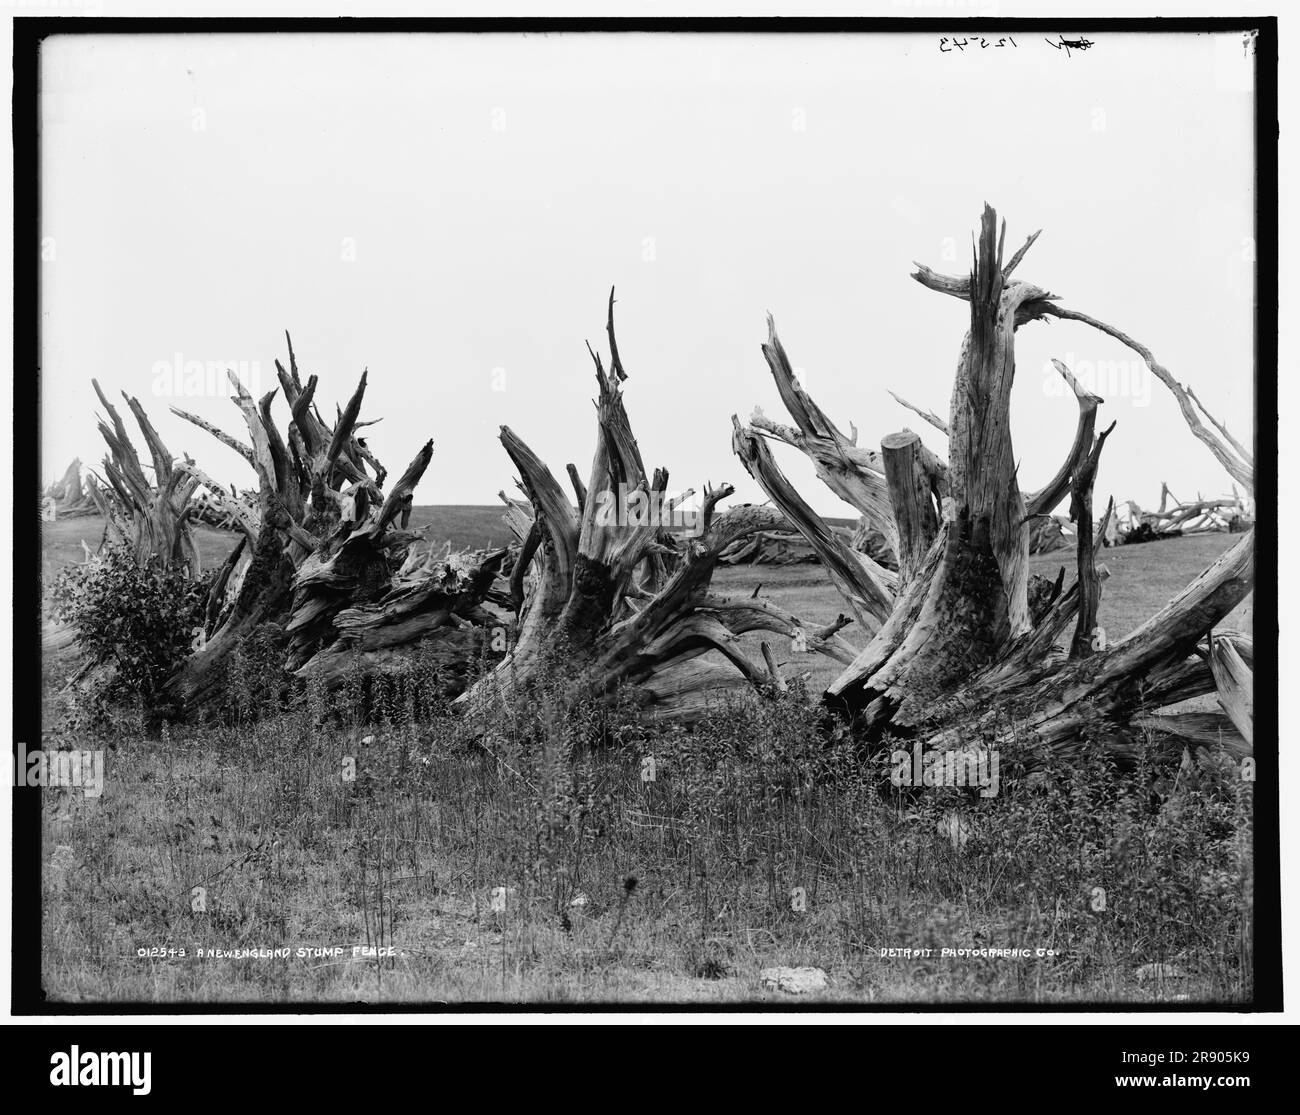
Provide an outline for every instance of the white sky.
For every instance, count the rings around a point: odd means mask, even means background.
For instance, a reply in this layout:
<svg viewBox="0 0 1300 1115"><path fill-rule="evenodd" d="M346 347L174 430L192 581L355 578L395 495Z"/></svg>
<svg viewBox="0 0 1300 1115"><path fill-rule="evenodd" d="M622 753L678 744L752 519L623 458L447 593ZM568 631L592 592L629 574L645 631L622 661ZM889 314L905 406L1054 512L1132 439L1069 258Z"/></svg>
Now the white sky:
<svg viewBox="0 0 1300 1115"><path fill-rule="evenodd" d="M844 429L853 421L867 444L906 424L942 453L946 439L892 402L886 387L946 415L967 309L912 282L911 260L962 272L984 199L1008 219L1008 252L1038 227L1045 230L1018 273L1144 341L1244 441L1252 432L1253 152L1251 66L1238 37L1105 35L1071 58L1028 33L1007 48L941 53L936 35L671 35L278 36L80 37L48 40L43 56L42 233L52 258L42 265L42 475L53 480L74 455L95 464L102 455L89 379L138 395L173 452L188 451L216 478L251 486L253 473L227 448L167 412L174 402L244 436L241 418L228 398L155 395L155 365L182 359L260 366L260 390L269 390L288 327L304 371L320 373L323 402L344 401L367 366L371 445L395 472L432 436L436 451L417 503L489 503L514 474L495 433L508 423L562 476L567 460L588 471L594 431L592 367L583 340L604 351L604 298L615 283L629 413L649 466L667 465L674 489L732 480L739 500L763 498L730 451L730 414L785 416L759 350L769 309L812 394ZM1229 478L1187 430L1163 386L1123 368L1096 387L1119 424L1105 451L1096 492L1154 504L1163 478L1180 497L1227 492ZM1055 470L1074 431L1075 407L1044 368L1047 361L1129 361L1128 350L1079 325L1029 325L1019 332L1013 431L1024 489L1039 487ZM819 512L849 515L796 452L777 450L784 467Z"/></svg>

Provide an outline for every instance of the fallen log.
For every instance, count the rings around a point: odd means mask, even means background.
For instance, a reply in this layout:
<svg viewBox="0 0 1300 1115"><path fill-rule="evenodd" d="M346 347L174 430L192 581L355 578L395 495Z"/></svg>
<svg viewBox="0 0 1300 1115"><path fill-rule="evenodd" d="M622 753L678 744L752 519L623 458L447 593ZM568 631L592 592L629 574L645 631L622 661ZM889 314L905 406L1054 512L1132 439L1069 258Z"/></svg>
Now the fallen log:
<svg viewBox="0 0 1300 1115"><path fill-rule="evenodd" d="M1120 541L1127 545L1190 534L1211 532L1240 533L1250 528L1254 521L1253 509L1248 509L1245 500L1234 488L1234 496L1211 499L1200 498L1186 505L1173 495L1166 483L1162 483L1160 506L1154 511L1144 511L1133 501L1128 501L1127 512Z"/></svg>
<svg viewBox="0 0 1300 1115"><path fill-rule="evenodd" d="M820 560L815 550L800 536L781 532L765 531L739 541L729 547L719 558L720 563L726 565L752 564L757 565L780 565L819 564ZM837 531L848 545L852 546L852 540L841 531Z"/></svg>

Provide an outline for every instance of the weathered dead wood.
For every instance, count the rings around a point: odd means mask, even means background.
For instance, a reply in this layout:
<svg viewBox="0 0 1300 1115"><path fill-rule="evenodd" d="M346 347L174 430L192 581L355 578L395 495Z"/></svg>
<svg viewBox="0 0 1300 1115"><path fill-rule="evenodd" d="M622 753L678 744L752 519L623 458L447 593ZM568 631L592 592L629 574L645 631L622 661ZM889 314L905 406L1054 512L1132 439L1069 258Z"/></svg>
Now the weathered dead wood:
<svg viewBox="0 0 1300 1115"><path fill-rule="evenodd" d="M191 461L186 460L174 466L199 482L191 501L190 512L191 518L218 527L227 527L238 531L251 543L256 543L261 524L259 520L255 500L227 491Z"/></svg>
<svg viewBox="0 0 1300 1115"><path fill-rule="evenodd" d="M1030 517L1026 524L1028 548L1030 555L1053 552L1070 548L1072 544L1072 531L1067 533L1066 526L1070 521L1068 516L1052 515L1044 515L1036 517Z"/></svg>
<svg viewBox="0 0 1300 1115"><path fill-rule="evenodd" d="M355 673L396 666L416 648L435 659L446 676L447 694L453 696L462 690L472 665L489 641L492 626L505 623L505 616L483 609L483 602L508 551L501 548L468 565L454 561L438 563L437 572L395 578L389 588L370 603L351 604L330 615L335 636L296 669L299 676L339 686Z"/></svg>
<svg viewBox="0 0 1300 1115"><path fill-rule="evenodd" d="M712 574L724 550L759 533L792 528L777 508L746 506L718 515L716 505L733 491L730 485L706 486L694 533L676 534L670 551L666 535L676 509L689 494L668 496L666 470L647 475L626 411L623 392L627 377L617 348L611 291L606 326L611 352L609 371L593 351L598 393L596 449L586 485L570 473L579 505L578 513L549 469L511 429L502 428L501 439L519 474L533 511L532 525L541 537L532 558L538 584L525 604L517 640L497 669L457 699L461 709L488 708L519 698L548 662L561 658L567 675L599 695L623 694L649 716L690 720L702 714L712 700L741 686L763 689L787 684L769 659L757 663L740 647L740 635L755 630L781 632L811 651L845 659L854 653L834 629L818 633L767 601L729 601L708 593ZM723 673L693 660L714 651L730 665ZM672 561L654 564L667 550Z"/></svg>
<svg viewBox="0 0 1300 1115"><path fill-rule="evenodd" d="M1226 471L1250 493L1254 492L1254 456L1227 433L1226 429L1203 408L1188 389L1184 388L1163 365L1158 362L1147 347L1118 329L1084 313L1055 305L1056 295L1040 292L1037 296L1024 300L1018 308L1016 325L1045 317L1076 321L1090 326L1118 341L1140 356L1149 369L1169 390L1178 404L1184 420L1195 437L1207 446ZM927 288L969 301L971 285L969 278L940 275L919 264L913 277ZM1206 429L1197 412L1198 407L1209 418L1216 430ZM1024 248L1018 256L1023 259Z"/></svg>
<svg viewBox="0 0 1300 1115"><path fill-rule="evenodd" d="M930 480L922 463L920 438L908 429L882 438L882 456L894 519L897 525L899 574L898 592L906 591L938 531L939 515L931 489Z"/></svg>
<svg viewBox="0 0 1300 1115"><path fill-rule="evenodd" d="M577 506L535 453L508 427L500 435L529 503L506 499L507 519L522 545L507 590L494 584L505 550L459 564L420 550L408 526L414 486L430 462L427 445L386 496L382 466L358 437L366 376L330 426L320 416L315 375L302 382L294 353L276 372L292 418L283 438L272 419L273 392L256 402L240 389L236 400L251 435L245 456L259 477L257 526L219 578L223 595L208 645L228 648L262 622L280 622L290 642L288 665L306 676L340 680L369 665L394 666L408 647L427 642L462 684L488 624L519 617L516 640L497 670L460 696L460 709L522 699L544 664L559 657L569 677L600 694L630 697L646 713L690 720L739 687L777 693L789 687L789 669L767 640L751 655L740 639L757 631L789 638L792 654L823 653L845 666L825 697L869 742L909 735L941 748L982 740L1025 756L1078 751L1084 739L1099 739L1121 760L1139 754L1134 725L1170 746L1249 747L1249 644L1210 634L1253 583L1253 534L1249 534L1155 616L1119 643L1109 646L1096 620L1104 570L1095 563L1113 512L1094 530L1091 501L1098 458L1111 428L1095 436L1097 399L1058 364L1080 406L1075 439L1055 477L1027 499L1019 489L1009 419L1016 328L1049 317L1083 321L1133 347L1177 396L1191 429L1248 489L1254 467L1243 447L1137 343L1092 318L1062 308L1047 290L1011 277L1038 233L1004 264L1005 229L986 205L969 276L954 279L918 268L919 282L968 302L970 315L947 420L916 411L949 436L949 461L940 460L910 430L884 439L880 453L860 448L828 419L797 380L771 321L763 353L794 427L755 415L747 429L733 418L733 449L776 506L715 511L731 487L706 487L695 534L670 529L673 513L691 494L670 495L666 470L647 471L628 420L611 293L606 323L611 363L592 352L598 389L596 447L587 481L567 468ZM796 530L806 539L872 640L859 652L838 635L841 623L816 631L768 601L723 599L710 591L712 573L725 551L774 532ZM815 461L819 477L887 540L899 572L856 552L803 501L772 458L770 441L793 445ZM1068 493L1075 530L1075 583L1027 577L1030 536ZM1152 716L1153 710L1218 689L1224 717ZM125 458L107 474L117 498L139 487L144 471ZM175 467L139 411L135 412L156 465L198 483L195 471ZM1160 520L1195 527L1220 509L1193 505L1164 510ZM210 690L211 681L191 678L177 690L183 704Z"/></svg>
<svg viewBox="0 0 1300 1115"><path fill-rule="evenodd" d="M1050 514L1071 489L1071 479L1085 462L1092 448L1097 408L1104 400L1083 388L1067 367L1060 360L1052 359L1053 365L1072 390L1078 402L1079 412L1075 438L1066 459L1057 473L1046 486L1026 501L1026 512L1030 518Z"/></svg>
<svg viewBox="0 0 1300 1115"><path fill-rule="evenodd" d="M850 548L871 558L883 568L897 571L897 556L889 540L874 522L866 516L860 516L849 541Z"/></svg>
<svg viewBox="0 0 1300 1115"><path fill-rule="evenodd" d="M1132 501L1128 501L1134 526L1127 533L1134 536L1127 541L1147 540L1151 537L1166 537L1205 532L1238 532L1252 524L1253 520L1245 518L1242 500L1237 496L1212 499L1200 499L1188 504L1181 503L1169 491L1166 485L1162 485L1161 505L1157 511L1143 511ZM1171 499L1174 506L1167 506Z"/></svg>
<svg viewBox="0 0 1300 1115"><path fill-rule="evenodd" d="M1150 370L1173 394L1187 425L1195 437L1207 446L1226 471L1249 492L1254 493L1254 458L1221 427L1217 421L1211 418L1216 428L1222 431L1222 437L1204 426L1196 411L1199 401L1194 404L1192 396L1154 357L1147 347L1117 329L1086 314L1057 306L1049 305L1044 307L1043 313L1065 320L1073 320L1087 324L1119 341L1140 356Z"/></svg>
<svg viewBox="0 0 1300 1115"><path fill-rule="evenodd" d="M282 619L287 613L292 596L293 564L275 529L263 529L233 599L227 604L217 595L209 594L208 611L217 608L220 619L217 627L166 683L163 694L171 702L173 715L182 718L192 715L201 707L219 699L223 691L225 664L240 644L261 626Z"/></svg>
<svg viewBox="0 0 1300 1115"><path fill-rule="evenodd" d="M1076 526L1077 580L1080 590L1080 607L1070 653L1071 658L1085 658L1094 651L1098 632L1097 615L1100 599L1100 579L1096 570L1092 514L1092 491L1100 455L1106 439L1116 426L1114 422L1095 439L1088 455L1076 469L1071 480L1071 517ZM1113 511L1113 500L1108 506L1106 517L1107 521ZM1104 539L1104 528L1098 535Z"/></svg>
<svg viewBox="0 0 1300 1115"><path fill-rule="evenodd" d="M171 412L215 437L220 441L240 454L250 466L254 464L253 451L250 447L209 422L187 411L173 406Z"/></svg>
<svg viewBox="0 0 1300 1115"><path fill-rule="evenodd" d="M102 502L113 531L125 539L141 565L154 558L168 565L189 569L196 577L200 571L200 557L189 521L189 502L200 483L181 468L174 467L174 461L138 400L122 393L144 439L152 461L153 481L147 475L121 418L96 381L91 382L110 422L98 419L98 429L110 450L102 462L112 497L105 495Z"/></svg>
<svg viewBox="0 0 1300 1115"><path fill-rule="evenodd" d="M934 413L923 409L909 402L891 389L888 393L902 406L914 412L929 424L947 436L949 432L948 424L944 420Z"/></svg>
<svg viewBox="0 0 1300 1115"><path fill-rule="evenodd" d="M1043 746L1062 754L1077 754L1084 738L1100 724L1113 725L1115 739L1106 741L1121 758L1135 754L1136 743L1122 731L1138 715L1191 694L1186 662L1200 638L1241 602L1253 585L1254 532L1246 535L1151 619L1120 641L1086 659L1041 671L1031 684L1005 685L992 691L986 686L969 686L956 693L940 715L931 715L930 723L947 723L928 739L929 746L945 747L960 739L981 738L1020 754L1030 754ZM1173 678L1182 678L1182 693L1172 684Z"/></svg>
<svg viewBox="0 0 1300 1115"><path fill-rule="evenodd" d="M970 520L975 549L987 544L997 564L1003 590L998 612L1004 609L1012 638L1029 629L1027 598L1027 540L1021 528L1027 513L1018 485L1009 420L1009 397L1014 374L1014 319L1021 305L1046 293L1028 284L1008 281L1003 274L1002 254L995 213L986 205L970 285L971 322L956 376L951 407L949 476L956 517Z"/></svg>
<svg viewBox="0 0 1300 1115"><path fill-rule="evenodd" d="M1211 637L1210 665L1221 706L1238 731L1247 742L1253 744L1253 672L1242 652L1242 642L1226 634Z"/></svg>
<svg viewBox="0 0 1300 1115"><path fill-rule="evenodd" d="M82 465L79 458L74 458L61 478L44 492L44 508L47 518L63 519L90 516L98 513L97 504L87 488L94 485L93 477L88 477L84 486L81 475Z"/></svg>
<svg viewBox="0 0 1300 1115"><path fill-rule="evenodd" d="M1131 723L1132 737L1145 732L1158 747L1155 758L1174 759L1185 749L1195 752L1205 751L1225 754L1237 761L1253 753L1251 743L1242 737L1231 720L1219 713L1184 712L1164 715L1142 714L1134 716ZM1117 736L1114 747L1123 749L1124 756L1135 760L1141 745L1136 738Z"/></svg>
<svg viewBox="0 0 1300 1115"><path fill-rule="evenodd" d="M790 637L794 643L802 648L799 653L820 654L847 665L857 653L849 642L838 635L838 631L853 621L842 614L835 623L818 628L810 627L806 622L767 599L733 599L708 595L700 605L700 611L714 616L732 633L738 635L760 630Z"/></svg>
<svg viewBox="0 0 1300 1115"><path fill-rule="evenodd" d="M726 565L752 564L757 565L794 565L821 562L818 554L801 535L788 531L771 531L759 533L738 541L726 550L720 558L720 563ZM831 528L849 548L863 553L853 542L853 537L838 528Z"/></svg>
<svg viewBox="0 0 1300 1115"><path fill-rule="evenodd" d="M878 453L858 447L856 427L847 438L826 415L799 382L776 331L774 319L768 315L768 341L762 345L762 351L784 405L796 424L794 429L770 421L757 409L749 423L751 432L778 440L797 448L813 461L819 478L838 496L870 519L887 538L891 552L896 550L896 535L882 461Z"/></svg>
<svg viewBox="0 0 1300 1115"><path fill-rule="evenodd" d="M985 208L971 285L978 295L971 301L971 325L964 342L953 392L944 522L923 560L913 562L914 576L894 608L905 618L901 624L887 623L860 657L828 690L828 697L863 711L874 726L897 717L910 720L979 668L992 661L1002 646L1027 634L1033 628L1028 600L1026 509L1018 488L1009 427L1009 395L1014 368L1013 325L1019 306L1043 293L1025 284L1005 281L994 214Z"/></svg>
<svg viewBox="0 0 1300 1115"><path fill-rule="evenodd" d="M517 616L522 612L526 596L526 586L529 567L541 543L542 537L541 531L534 522L530 527L521 547L510 574L510 596L513 613Z"/></svg>
<svg viewBox="0 0 1300 1115"><path fill-rule="evenodd" d="M948 278L919 265L914 277L929 288L968 301L972 320L963 344L948 423L931 421L951 438L941 522L927 548L908 541L900 528L900 588L873 639L826 691L826 703L845 714L868 742L886 734L918 736L934 746L957 746L975 738L1016 749L1076 750L1084 736L1101 733L1117 758L1133 758L1140 748L1131 729L1137 716L1215 689L1211 649L1197 649L1207 633L1251 590L1254 540L1249 534L1151 620L1111 647L1097 623L1099 592L1106 571L1096 565L1096 553L1112 531L1113 500L1094 531L1091 495L1099 453L1114 424L1099 437L1094 434L1098 397L1082 389L1063 365L1055 364L1079 401L1075 440L1055 477L1027 500L1019 493L1010 432L1008 398L1014 372L1014 333L1018 327L1050 316L1083 321L1133 347L1178 398L1191 429L1246 487L1253 478L1253 460L1211 417L1217 435L1192 420L1193 396L1175 383L1144 347L1109 326L1056 305L1056 297L1042 288L1010 278L1038 233L1004 266L995 214L986 206L970 275ZM1076 579L1070 587L1038 579L1031 606L1025 565L1030 535L1069 492L1075 529ZM908 506L930 505L914 464L898 467L889 513L901 527ZM1161 738L1209 738L1210 729L1198 721L1162 716ZM789 518L813 542L820 526L814 517L795 513ZM1220 648L1217 656L1226 676L1232 651ZM782 492L781 506L797 507L795 493ZM1163 514L1187 523L1181 509Z"/></svg>
<svg viewBox="0 0 1300 1115"><path fill-rule="evenodd" d="M277 376L291 415L285 437L273 417L274 390L255 402L233 374L234 399L250 436L247 444L180 412L250 462L258 481L255 513L241 501L229 499L195 467L187 470L194 482L204 481L213 499L236 520L248 543L247 557L234 556L213 587L208 604L209 627L203 644L168 682L167 694L180 715L188 715L219 694L223 665L239 644L261 625L275 625L287 639L285 669L334 685L351 674L388 666L407 649L443 638L463 647L462 628L490 619L479 611L505 556L505 550L470 561L420 550L421 535L407 530L415 487L432 460L432 441L424 445L385 496L386 471L358 434L367 378L365 372L332 426L322 419L316 401L319 380L312 374L304 386L290 339L288 371L276 361Z"/></svg>
<svg viewBox="0 0 1300 1115"><path fill-rule="evenodd" d="M340 512L338 526L298 563L294 580L294 596L285 630L289 637L286 670L299 671L314 655L330 645L336 636L334 618L346 607L374 602L388 589L394 576L389 552L396 546L404 557L410 540L389 529L398 515L410 504L413 491L433 456L432 440L421 449L380 506L373 512L351 506L347 518Z"/></svg>
<svg viewBox="0 0 1300 1115"><path fill-rule="evenodd" d="M897 577L864 555L852 550L802 499L774 460L763 438L741 424L733 414L733 450L746 468L789 521L795 524L813 548L831 579L849 605L859 623L869 631L875 630L891 612Z"/></svg>

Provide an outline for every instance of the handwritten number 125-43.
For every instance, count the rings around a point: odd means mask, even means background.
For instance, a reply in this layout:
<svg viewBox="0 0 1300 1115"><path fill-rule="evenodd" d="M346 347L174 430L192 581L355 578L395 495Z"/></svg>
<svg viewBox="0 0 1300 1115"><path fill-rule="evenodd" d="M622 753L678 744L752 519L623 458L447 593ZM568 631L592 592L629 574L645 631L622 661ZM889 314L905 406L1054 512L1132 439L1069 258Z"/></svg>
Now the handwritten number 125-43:
<svg viewBox="0 0 1300 1115"><path fill-rule="evenodd" d="M1014 48L1019 48L1013 37L1003 36L996 39L989 39L981 36L973 37L950 38L945 36L940 38L939 47L940 51L946 53L954 50L963 51L968 47L984 49L993 48L1004 48L1008 45Z"/></svg>

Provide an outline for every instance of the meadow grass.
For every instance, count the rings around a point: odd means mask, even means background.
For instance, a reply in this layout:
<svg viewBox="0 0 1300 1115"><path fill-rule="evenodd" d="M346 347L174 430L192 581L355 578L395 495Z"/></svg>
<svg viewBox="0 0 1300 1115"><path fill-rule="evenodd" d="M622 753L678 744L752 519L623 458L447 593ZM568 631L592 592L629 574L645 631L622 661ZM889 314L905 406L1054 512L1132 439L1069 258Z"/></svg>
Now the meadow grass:
<svg viewBox="0 0 1300 1115"><path fill-rule="evenodd" d="M500 504L476 506L413 506L410 523L411 530L428 527L427 540L440 548L450 541L455 549L492 549L508 545L513 540L502 519L504 509ZM98 516L83 516L40 523L44 579L48 584L55 573L70 564L84 560L83 542L93 551L99 547L104 531L104 520ZM199 525L194 532L203 568L220 566L239 540L236 533Z"/></svg>

